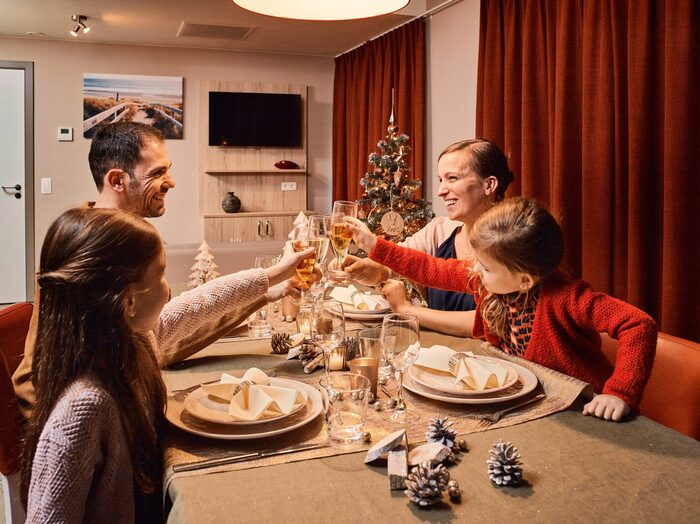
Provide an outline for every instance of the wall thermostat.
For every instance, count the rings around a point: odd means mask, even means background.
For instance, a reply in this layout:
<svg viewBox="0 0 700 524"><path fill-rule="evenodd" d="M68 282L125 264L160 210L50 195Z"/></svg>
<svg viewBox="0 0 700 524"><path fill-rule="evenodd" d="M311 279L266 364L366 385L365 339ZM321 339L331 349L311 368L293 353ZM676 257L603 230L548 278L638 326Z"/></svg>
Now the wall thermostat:
<svg viewBox="0 0 700 524"><path fill-rule="evenodd" d="M71 127L58 127L57 133L58 139L58 141L73 141L73 128Z"/></svg>

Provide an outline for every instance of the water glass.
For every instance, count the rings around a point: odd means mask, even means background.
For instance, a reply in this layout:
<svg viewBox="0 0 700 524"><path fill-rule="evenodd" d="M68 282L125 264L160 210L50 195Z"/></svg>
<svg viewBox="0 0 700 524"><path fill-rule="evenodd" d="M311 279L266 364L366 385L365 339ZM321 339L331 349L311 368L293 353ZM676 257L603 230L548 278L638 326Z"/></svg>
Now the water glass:
<svg viewBox="0 0 700 524"><path fill-rule="evenodd" d="M418 322L416 316L405 314L390 314L383 319L382 332L383 347L386 356L396 373L398 385L397 400L395 411L390 413L386 412L381 415L386 420L403 425L420 419L420 413L408 410L403 398L403 375L410 367L417 358L420 348L420 340Z"/></svg>
<svg viewBox="0 0 700 524"><path fill-rule="evenodd" d="M279 260L279 255L260 255L255 257L254 266L256 268L267 269L275 265ZM272 314L276 306L272 304L267 304L260 308L250 320L271 320Z"/></svg>
<svg viewBox="0 0 700 524"><path fill-rule="evenodd" d="M343 448L347 448L361 441L366 419L367 406L370 396L370 381L365 377L357 374L346 372L328 374L320 380L320 389L326 428L331 446Z"/></svg>
<svg viewBox="0 0 700 524"><path fill-rule="evenodd" d="M368 357L377 359L378 363L378 379L383 382L387 380L391 375L391 366L385 356L382 346L381 328L367 328L359 331L357 335L360 355L362 357Z"/></svg>
<svg viewBox="0 0 700 524"><path fill-rule="evenodd" d="M345 324L343 307L340 302L333 300L324 300L315 302L312 313L311 328L312 339L322 347L324 354L324 362L327 374L332 370L343 369L345 362L345 348L344 344L345 330ZM341 363L337 363L340 359Z"/></svg>

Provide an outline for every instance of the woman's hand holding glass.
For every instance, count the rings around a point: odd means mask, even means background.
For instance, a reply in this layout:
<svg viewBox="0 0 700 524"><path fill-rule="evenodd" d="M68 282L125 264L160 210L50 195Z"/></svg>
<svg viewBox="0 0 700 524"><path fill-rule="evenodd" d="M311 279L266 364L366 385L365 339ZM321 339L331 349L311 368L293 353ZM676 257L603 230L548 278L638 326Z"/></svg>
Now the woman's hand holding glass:
<svg viewBox="0 0 700 524"><path fill-rule="evenodd" d="M347 254L350 243L352 239L352 232L345 227L344 219L347 217L357 218L357 203L348 201L335 201L333 207L333 211L330 218L330 234L331 244L336 255L335 269L330 272L335 281L343 281L349 279L349 274L342 270L344 260Z"/></svg>
<svg viewBox="0 0 700 524"><path fill-rule="evenodd" d="M319 278L311 285L310 294L316 299L323 298L327 284L326 274L326 259L330 242L330 225L331 215L316 215L309 218L309 245L316 248L316 268Z"/></svg>
<svg viewBox="0 0 700 524"><path fill-rule="evenodd" d="M377 237L372 233L367 225L355 217L350 216L346 216L343 220L346 229L351 237L353 237L357 245L363 250L369 254L376 247Z"/></svg>
<svg viewBox="0 0 700 524"><path fill-rule="evenodd" d="M382 326L382 348L386 358L397 373L398 387L396 409L392 412L383 412L383 419L400 424L404 424L420 420L420 414L416 412L408 412L402 395L403 385L403 375L410 367L417 358L420 348L420 341L418 321L415 316L406 314L390 314L384 318Z"/></svg>

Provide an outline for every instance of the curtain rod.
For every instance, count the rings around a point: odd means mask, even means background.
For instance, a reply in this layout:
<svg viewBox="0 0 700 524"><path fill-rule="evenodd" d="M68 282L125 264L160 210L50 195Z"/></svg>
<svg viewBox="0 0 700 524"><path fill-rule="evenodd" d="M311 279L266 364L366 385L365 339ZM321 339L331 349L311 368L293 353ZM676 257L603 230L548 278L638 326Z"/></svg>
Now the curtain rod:
<svg viewBox="0 0 700 524"><path fill-rule="evenodd" d="M366 44L391 32L406 24L410 23L416 19L421 18L421 19L426 18L438 13L451 6L462 1L463 0L447 0L439 5L430 9L421 15L417 16L406 22L400 24L377 35L374 36L358 45L335 56L335 58L359 48Z"/></svg>

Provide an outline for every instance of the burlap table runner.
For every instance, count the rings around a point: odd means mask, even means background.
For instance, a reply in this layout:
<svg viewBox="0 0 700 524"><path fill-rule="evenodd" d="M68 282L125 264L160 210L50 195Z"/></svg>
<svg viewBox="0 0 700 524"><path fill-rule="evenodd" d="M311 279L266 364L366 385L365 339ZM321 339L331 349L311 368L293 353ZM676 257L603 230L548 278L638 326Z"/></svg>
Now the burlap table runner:
<svg viewBox="0 0 700 524"><path fill-rule="evenodd" d="M473 339L459 339L428 332L421 332L423 347L441 343L460 351L469 350L479 354L495 355L512 361L531 370L538 377L539 385L529 396L543 391L547 398L493 424L464 417L467 413L491 413L509 404L473 405L450 404L425 398L405 391L405 396L410 408L421 413L420 420L406 428L410 445L424 441L428 423L437 416L448 417L453 421L452 429L461 435L514 425L567 409L587 387L585 383L549 369L507 354ZM346 451L328 447L191 471L173 473L174 465L250 452L281 449L303 443L327 443L327 436L321 415L312 422L291 432L269 438L246 441L226 441L200 437L169 426L165 434L164 451L164 492L174 478L259 467L355 452L371 446L363 444ZM278 376L290 377L315 386L323 375L321 370L305 376L297 359L288 361L279 356L265 355L239 354L231 356L210 357L187 362L175 372L164 372L164 378L169 391L182 389L218 378L222 371L244 370L252 366L276 370ZM380 413L369 407L365 429L371 433L374 443L400 427L382 420ZM257 353L269 351L269 340L253 339L236 342L236 353ZM397 386L393 379L388 385L389 392L394 394Z"/></svg>

